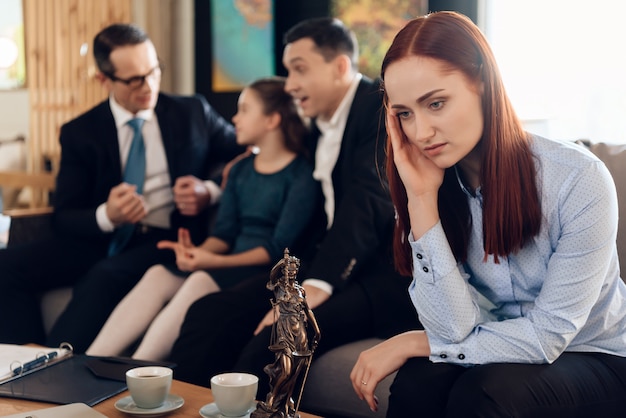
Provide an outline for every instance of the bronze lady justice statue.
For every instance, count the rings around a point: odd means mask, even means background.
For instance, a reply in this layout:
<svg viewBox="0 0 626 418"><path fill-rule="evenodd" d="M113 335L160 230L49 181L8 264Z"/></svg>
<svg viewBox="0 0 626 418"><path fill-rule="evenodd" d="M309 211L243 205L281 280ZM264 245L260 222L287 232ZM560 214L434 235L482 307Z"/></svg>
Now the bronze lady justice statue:
<svg viewBox="0 0 626 418"><path fill-rule="evenodd" d="M275 353L275 361L264 368L265 373L270 377L270 390L264 402L258 402L256 410L252 412L251 418L299 418L298 407L313 353L317 347L320 337L320 331L314 315L308 306L304 289L297 283L296 278L300 264L300 259L289 255L289 250L285 249L284 256L271 270L267 288L274 292L272 303L277 318L273 326L269 350ZM305 374L302 382L297 405L293 399L293 394L298 377L304 368ZM312 327L313 337L309 347L309 341L307 323Z"/></svg>

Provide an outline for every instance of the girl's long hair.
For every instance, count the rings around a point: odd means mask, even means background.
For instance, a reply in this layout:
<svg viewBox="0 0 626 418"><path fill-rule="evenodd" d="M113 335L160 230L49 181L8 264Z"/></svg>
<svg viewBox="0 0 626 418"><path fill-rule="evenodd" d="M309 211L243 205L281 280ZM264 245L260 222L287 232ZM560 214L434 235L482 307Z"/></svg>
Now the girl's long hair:
<svg viewBox="0 0 626 418"><path fill-rule="evenodd" d="M295 153L304 154L305 150L303 139L308 130L305 120L301 116L293 98L290 94L285 91L285 85L286 79L283 77L276 76L258 79L247 86L248 88L254 90L260 98L263 104L263 110L265 115L269 115L275 112L281 116L281 121L280 128L283 134L286 148Z"/></svg>
<svg viewBox="0 0 626 418"><path fill-rule="evenodd" d="M503 257L522 248L527 241L539 232L541 221L541 212L534 160L530 146L530 140L517 117L507 96L492 52L484 36L469 18L454 12L437 12L411 20L396 36L383 61L381 73L384 88L385 69L391 64L406 57L421 56L435 59L444 63L451 69L461 72L476 87L483 83L482 104L484 127L481 139L482 159L480 181L483 199L483 232L485 259L491 254L498 263L498 257ZM443 183L439 191L439 207L441 222L455 257L460 262L466 261L472 222L467 199L456 180L455 167L445 170ZM391 144L387 141L387 171L392 199L397 212L393 243L396 268L401 274L410 275L412 271L410 248L407 239L410 228L406 192L396 169ZM385 93L384 101L388 105L388 98Z"/></svg>

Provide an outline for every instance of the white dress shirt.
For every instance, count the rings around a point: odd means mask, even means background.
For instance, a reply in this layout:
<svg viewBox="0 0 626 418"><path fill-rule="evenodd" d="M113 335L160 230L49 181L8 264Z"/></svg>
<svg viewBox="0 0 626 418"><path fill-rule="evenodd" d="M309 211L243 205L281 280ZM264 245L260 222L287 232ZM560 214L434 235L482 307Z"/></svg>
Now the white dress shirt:
<svg viewBox="0 0 626 418"><path fill-rule="evenodd" d="M346 125L352 103L356 94L356 91L362 78L362 74L357 73L337 109L329 120L323 120L318 117L315 121L317 126L321 133L317 145L315 155L315 169L313 173L313 177L320 181L324 197L324 206L328 221L327 228L330 229L334 220L335 203L334 194L334 189L332 179L332 173L337 162ZM311 278L303 281L303 285L308 284L314 286L323 290L327 293L332 294L333 290L333 286L327 282L319 279Z"/></svg>
<svg viewBox="0 0 626 418"><path fill-rule="evenodd" d="M355 96L357 88L362 77L359 72L355 77L337 109L329 120L324 120L318 117L315 121L317 126L321 133L317 145L315 155L315 169L313 175L314 178L320 181L325 201L325 210L328 221L328 230L333 224L335 207L334 190L332 179L332 172L337 162L345 129L351 106Z"/></svg>
<svg viewBox="0 0 626 418"><path fill-rule="evenodd" d="M119 145L121 166L123 173L133 137L133 129L128 125L128 121L134 118L140 118L145 120L142 129L146 154L146 174L143 191L143 195L148 207L148 213L141 223L147 225L166 229L170 229L170 215L174 207L173 193L167 160L158 121L152 109L140 111L135 115L125 109L110 95L109 102L117 129ZM97 222L103 232L109 232L114 230L114 226L106 214L106 202L98 207L96 213Z"/></svg>

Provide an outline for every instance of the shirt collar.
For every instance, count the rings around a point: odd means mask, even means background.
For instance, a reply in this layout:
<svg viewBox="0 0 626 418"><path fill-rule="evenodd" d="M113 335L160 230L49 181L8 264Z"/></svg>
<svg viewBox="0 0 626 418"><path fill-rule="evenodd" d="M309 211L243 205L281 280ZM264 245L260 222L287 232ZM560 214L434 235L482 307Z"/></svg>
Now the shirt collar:
<svg viewBox="0 0 626 418"><path fill-rule="evenodd" d="M154 115L154 109L150 109L142 110L134 114L130 112L121 106L115 99L113 95L109 95L109 101L110 107L115 121L116 127L119 130L123 126L128 123L128 121L134 118L140 118L148 121L152 119Z"/></svg>
<svg viewBox="0 0 626 418"><path fill-rule="evenodd" d="M342 118L346 118L349 113L351 104L353 101L359 84L362 78L362 73L357 73L352 81L350 86L332 117L328 120L321 120L320 118L316 118L315 122L318 128L322 133L336 126Z"/></svg>

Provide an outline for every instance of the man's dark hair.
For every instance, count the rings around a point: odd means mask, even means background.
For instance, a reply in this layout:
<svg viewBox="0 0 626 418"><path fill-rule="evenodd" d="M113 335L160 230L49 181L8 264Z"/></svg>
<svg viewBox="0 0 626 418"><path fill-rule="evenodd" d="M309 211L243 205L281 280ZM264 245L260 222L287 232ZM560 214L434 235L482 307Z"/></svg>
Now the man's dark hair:
<svg viewBox="0 0 626 418"><path fill-rule="evenodd" d="M350 58L353 69L358 69L358 42L354 33L344 25L342 21L338 19L330 17L323 17L305 20L297 24L287 31L284 36L283 41L284 45L306 38L312 39L320 53L327 62L342 54L346 55Z"/></svg>
<svg viewBox="0 0 626 418"><path fill-rule="evenodd" d="M94 58L99 70L103 73L109 75L113 75L116 70L110 60L110 55L113 50L119 47L140 44L149 40L147 33L138 26L131 24L113 24L100 31L95 37L93 43L93 50Z"/></svg>

